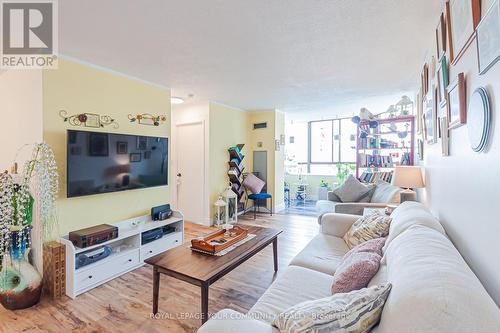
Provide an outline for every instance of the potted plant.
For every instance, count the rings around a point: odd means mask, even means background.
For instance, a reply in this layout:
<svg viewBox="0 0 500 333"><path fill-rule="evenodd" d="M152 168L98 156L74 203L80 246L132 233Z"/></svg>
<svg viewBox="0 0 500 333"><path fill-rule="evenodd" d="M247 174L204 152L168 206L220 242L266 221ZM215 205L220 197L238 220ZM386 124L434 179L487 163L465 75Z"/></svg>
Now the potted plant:
<svg viewBox="0 0 500 333"><path fill-rule="evenodd" d="M348 175L354 173L355 169L356 171L356 167L354 164L348 163L338 163L337 166L338 171L336 175L337 182L335 183L339 186L340 186L344 183L347 178Z"/></svg>
<svg viewBox="0 0 500 333"><path fill-rule="evenodd" d="M42 241L50 236L57 221L55 213L55 203L58 191L58 173L53 153L49 146L43 143L35 145L31 159L26 162L22 174L18 175L16 169L13 174L6 173L0 174L0 303L7 309L18 309L27 308L39 302L42 288L42 279L40 274L30 262L29 257L32 243L33 219L34 213L38 218Z"/></svg>
<svg viewBox="0 0 500 333"><path fill-rule="evenodd" d="M318 200L327 200L328 193L329 189L328 183L324 180L321 180L319 185L318 194Z"/></svg>

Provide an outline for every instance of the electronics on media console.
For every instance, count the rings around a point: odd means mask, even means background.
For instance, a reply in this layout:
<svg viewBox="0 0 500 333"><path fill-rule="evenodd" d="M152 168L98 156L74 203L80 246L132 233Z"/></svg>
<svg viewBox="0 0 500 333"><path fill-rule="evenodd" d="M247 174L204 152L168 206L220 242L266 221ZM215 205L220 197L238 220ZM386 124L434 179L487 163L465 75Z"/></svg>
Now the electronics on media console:
<svg viewBox="0 0 500 333"><path fill-rule="evenodd" d="M97 249L84 252L76 255L75 262L75 269L78 269L101 260L109 256L112 252L112 248L108 246L104 246Z"/></svg>
<svg viewBox="0 0 500 333"><path fill-rule="evenodd" d="M159 228L158 228L147 231L142 233L141 237L141 241L142 245L144 245L159 239L166 235L176 231L175 227L169 226L164 226Z"/></svg>
<svg viewBox="0 0 500 333"><path fill-rule="evenodd" d="M165 220L171 217L173 213L171 209L169 204L164 204L166 205L163 205L151 208L151 216L153 221L160 221Z"/></svg>
<svg viewBox="0 0 500 333"><path fill-rule="evenodd" d="M96 226L75 231L69 232L69 240L76 246L80 248L88 247L94 245L100 244L118 237L118 227L106 224L102 224Z"/></svg>

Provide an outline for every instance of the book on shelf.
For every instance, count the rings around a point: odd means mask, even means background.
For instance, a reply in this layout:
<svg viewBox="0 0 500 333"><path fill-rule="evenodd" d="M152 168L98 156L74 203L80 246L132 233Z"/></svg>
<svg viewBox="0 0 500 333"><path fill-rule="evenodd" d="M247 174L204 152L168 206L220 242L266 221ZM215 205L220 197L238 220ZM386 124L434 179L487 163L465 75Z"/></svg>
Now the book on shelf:
<svg viewBox="0 0 500 333"><path fill-rule="evenodd" d="M364 168L371 167L383 167L381 168L389 167L393 167L394 163L393 162L392 156L385 156L376 154L372 155L363 153L360 153L359 156L360 167Z"/></svg>
<svg viewBox="0 0 500 333"><path fill-rule="evenodd" d="M385 172L380 172L374 171L376 172L370 172L367 171L363 172L359 179L361 182L366 183L374 183L377 181L381 180L390 183L392 180L393 171Z"/></svg>

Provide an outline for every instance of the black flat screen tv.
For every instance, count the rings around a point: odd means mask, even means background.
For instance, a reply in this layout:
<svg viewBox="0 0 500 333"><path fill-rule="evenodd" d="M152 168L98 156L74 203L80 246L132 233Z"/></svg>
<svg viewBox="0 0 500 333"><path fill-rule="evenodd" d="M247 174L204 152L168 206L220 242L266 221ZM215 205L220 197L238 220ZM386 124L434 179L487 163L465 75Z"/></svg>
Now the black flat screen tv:
<svg viewBox="0 0 500 333"><path fill-rule="evenodd" d="M161 137L140 136L123 134L68 130L67 135L67 198L120 191L168 185L168 139Z"/></svg>

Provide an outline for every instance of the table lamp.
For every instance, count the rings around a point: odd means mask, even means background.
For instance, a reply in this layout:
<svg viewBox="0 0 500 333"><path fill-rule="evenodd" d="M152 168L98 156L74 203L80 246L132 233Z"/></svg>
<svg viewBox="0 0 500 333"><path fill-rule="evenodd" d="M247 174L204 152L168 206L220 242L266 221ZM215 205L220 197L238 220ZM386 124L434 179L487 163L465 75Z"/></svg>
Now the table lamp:
<svg viewBox="0 0 500 333"><path fill-rule="evenodd" d="M406 201L417 201L416 196L416 192L411 189L417 188L421 188L425 187L422 175L421 168L417 166L396 166L393 177L393 185L400 187L405 188L400 194L400 202L402 203Z"/></svg>

